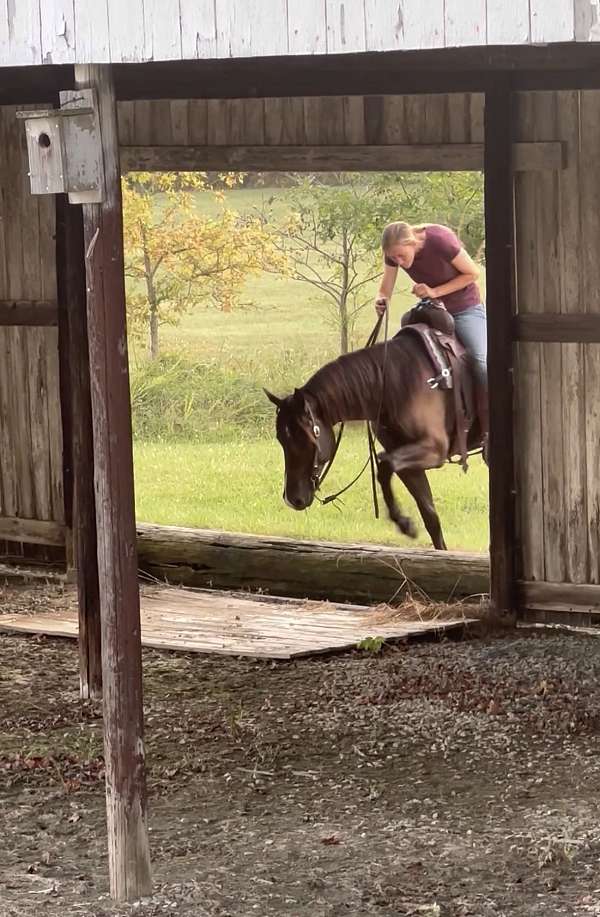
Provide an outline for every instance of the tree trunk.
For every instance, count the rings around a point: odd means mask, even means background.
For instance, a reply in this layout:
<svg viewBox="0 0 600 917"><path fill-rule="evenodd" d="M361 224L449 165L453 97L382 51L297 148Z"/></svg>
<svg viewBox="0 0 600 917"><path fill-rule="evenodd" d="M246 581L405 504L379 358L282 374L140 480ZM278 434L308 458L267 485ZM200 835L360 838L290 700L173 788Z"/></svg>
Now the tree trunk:
<svg viewBox="0 0 600 917"><path fill-rule="evenodd" d="M349 279L349 259L350 255L348 245L347 233L344 229L342 236L343 254L342 289L340 294L339 305L340 333L340 348L342 354L348 353L349 347L349 343L348 310L347 306Z"/></svg>
<svg viewBox="0 0 600 917"><path fill-rule="evenodd" d="M159 353L159 325L158 306L156 294L153 281L154 277L152 266L146 244L146 234L145 227L142 226L142 239L144 258L144 266L149 308L149 358L153 361L158 359Z"/></svg>

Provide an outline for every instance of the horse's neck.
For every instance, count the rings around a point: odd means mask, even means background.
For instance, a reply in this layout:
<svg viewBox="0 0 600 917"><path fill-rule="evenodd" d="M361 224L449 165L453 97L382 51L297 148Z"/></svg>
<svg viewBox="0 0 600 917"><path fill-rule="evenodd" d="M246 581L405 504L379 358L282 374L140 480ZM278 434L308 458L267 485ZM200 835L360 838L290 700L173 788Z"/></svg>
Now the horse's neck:
<svg viewBox="0 0 600 917"><path fill-rule="evenodd" d="M333 426L340 422L356 420L377 420L380 409L382 390L382 377L380 368L376 361L362 362L362 372L352 373L353 356L357 363L360 358L351 353L345 360L348 371L342 372L339 368L333 369L333 364L320 370L306 385L306 389L316 400L324 420Z"/></svg>

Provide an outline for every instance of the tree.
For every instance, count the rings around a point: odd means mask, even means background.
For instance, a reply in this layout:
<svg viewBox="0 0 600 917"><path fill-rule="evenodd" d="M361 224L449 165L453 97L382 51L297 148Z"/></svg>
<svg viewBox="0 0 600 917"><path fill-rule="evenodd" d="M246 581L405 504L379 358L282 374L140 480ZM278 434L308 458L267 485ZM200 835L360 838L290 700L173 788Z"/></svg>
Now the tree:
<svg viewBox="0 0 600 917"><path fill-rule="evenodd" d="M285 261L275 247L270 229L257 217L243 217L225 206L222 188L234 186L241 178L234 175L221 176L216 187L210 187L206 175L198 173L181 178L177 173L130 173L123 180L125 261L125 274L130 280L127 297L130 326L134 333L148 335L150 359L156 359L159 353L159 329L162 324L177 324L185 312L197 304L213 305L223 311L230 311L238 304L245 278L266 269L284 269ZM218 217L210 217L195 210L194 190L212 190L222 206Z"/></svg>

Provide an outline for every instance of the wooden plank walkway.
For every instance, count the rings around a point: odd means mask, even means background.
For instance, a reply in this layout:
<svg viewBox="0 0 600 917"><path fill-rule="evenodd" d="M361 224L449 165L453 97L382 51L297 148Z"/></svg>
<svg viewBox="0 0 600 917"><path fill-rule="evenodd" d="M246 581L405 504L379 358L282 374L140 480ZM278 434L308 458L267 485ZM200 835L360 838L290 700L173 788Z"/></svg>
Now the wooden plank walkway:
<svg viewBox="0 0 600 917"><path fill-rule="evenodd" d="M301 602L296 600L231 593L162 587L143 587L141 591L142 644L147 647L188 652L210 653L261 658L286 659L354 647L367 637L380 637L388 641L396 641L430 632L439 632L465 626L469 619L403 621L396 610L320 602ZM78 630L76 600L73 592L66 592L64 607L43 613L0 615L0 631L27 633L76 638Z"/></svg>

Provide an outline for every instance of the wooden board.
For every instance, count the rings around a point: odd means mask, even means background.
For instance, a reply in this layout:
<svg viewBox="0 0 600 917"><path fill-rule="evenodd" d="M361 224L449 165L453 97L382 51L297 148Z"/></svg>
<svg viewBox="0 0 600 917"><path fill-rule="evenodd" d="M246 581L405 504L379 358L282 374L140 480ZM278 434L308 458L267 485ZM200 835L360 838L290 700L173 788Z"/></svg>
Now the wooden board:
<svg viewBox="0 0 600 917"><path fill-rule="evenodd" d="M587 0L587 18L581 13L582 0L515 0L511 8L500 0L432 0L424 7L420 0L405 0L400 4L383 0L237 0L59 0L21 0L3 5L0 11L0 60L10 66L57 63L88 63L207 58L255 58L260 56L298 54L333 54L349 52L425 49L459 46L571 42L575 37L587 42L597 37L591 0Z"/></svg>
<svg viewBox="0 0 600 917"><path fill-rule="evenodd" d="M381 637L391 642L462 627L472 619L465 619L409 621L393 618L394 612L352 605L296 601L246 596L242 594L171 588L146 588L142 589L141 610L142 646L177 651L279 659L285 659L352 648L369 637ZM45 634L49 636L77 638L77 612L66 598L64 611L32 615L0 615L0 631Z"/></svg>

